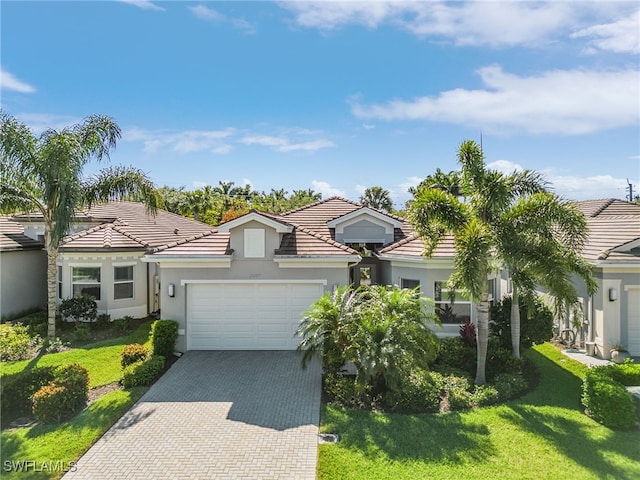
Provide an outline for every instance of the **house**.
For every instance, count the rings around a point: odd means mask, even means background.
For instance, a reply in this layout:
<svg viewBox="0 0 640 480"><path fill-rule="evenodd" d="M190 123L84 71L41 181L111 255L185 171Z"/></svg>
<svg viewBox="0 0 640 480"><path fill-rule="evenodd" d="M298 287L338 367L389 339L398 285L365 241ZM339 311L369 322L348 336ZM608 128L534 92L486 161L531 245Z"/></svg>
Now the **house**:
<svg viewBox="0 0 640 480"><path fill-rule="evenodd" d="M428 259L423 254L423 244L405 220L336 196L281 215L252 211L216 228L162 211L153 218L140 203L118 202L95 206L78 217L73 232L65 239L58 261L59 299L88 292L96 297L99 309L115 318L127 315L139 317L161 309L161 317L179 322L177 350L210 349L296 349L299 339L294 336L303 312L324 293L344 284L393 284L408 288L420 287L423 296L433 298L442 326L430 325L441 336L455 335L465 319L475 320L475 308L461 293L451 306L445 284L453 270L454 243L446 238ZM640 337L640 283L639 274L640 223L639 206L616 200L580 202L591 232L584 256L592 262L601 289L591 298L582 285L579 289L587 318L591 319L589 333L601 356L607 356L606 346L615 339L627 343L633 354ZM502 271L488 278L491 299L499 299L508 292L508 280ZM37 239L43 229L41 218L19 217L26 236Z"/></svg>
<svg viewBox="0 0 640 480"><path fill-rule="evenodd" d="M640 204L614 199L603 199L577 202L577 206L586 218L589 234L583 255L593 267L593 273L598 285L598 292L590 297L583 284L579 283L578 287L584 310L584 317L588 320L587 341L593 344L597 355L609 359L611 347L616 344L623 344L633 356L640 356Z"/></svg>
<svg viewBox="0 0 640 480"><path fill-rule="evenodd" d="M47 300L46 269L46 256L43 250L43 242L29 237L24 234L24 227L19 223L5 216L0 216L0 318L11 318L24 311L45 307Z"/></svg>

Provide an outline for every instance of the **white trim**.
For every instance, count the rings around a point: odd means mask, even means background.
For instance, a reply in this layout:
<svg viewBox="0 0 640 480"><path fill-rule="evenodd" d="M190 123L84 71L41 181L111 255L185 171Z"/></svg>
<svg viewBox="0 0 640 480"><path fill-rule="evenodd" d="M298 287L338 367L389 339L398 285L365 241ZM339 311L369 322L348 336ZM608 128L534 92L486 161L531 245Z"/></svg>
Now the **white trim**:
<svg viewBox="0 0 640 480"><path fill-rule="evenodd" d="M636 239L630 241L619 245L611 249L611 251L620 252L624 252L640 246L640 238L636 238Z"/></svg>
<svg viewBox="0 0 640 480"><path fill-rule="evenodd" d="M326 286L327 284L327 279L303 280L298 279L294 280L278 280L274 279L268 280L215 280L211 279L207 280L199 279L195 279L191 280L187 279L183 279L181 282L181 287L190 284L320 284Z"/></svg>
<svg viewBox="0 0 640 480"><path fill-rule="evenodd" d="M371 209L368 207L364 207L327 222L327 226L330 228L335 228L337 233L343 233L345 227L347 227L362 220L360 217L371 217L371 222L377 225L385 228L385 234L394 234L394 228L400 228L404 225L402 222L391 217Z"/></svg>
<svg viewBox="0 0 640 480"><path fill-rule="evenodd" d="M406 256L382 254L377 256L382 260L390 261L392 267L424 268L443 269L453 269L454 265L453 258L434 258L422 257Z"/></svg>
<svg viewBox="0 0 640 480"><path fill-rule="evenodd" d="M251 212L243 216L222 224L218 228L218 232L223 233L229 233L231 229L238 227L252 221L254 221L270 227L274 229L279 233L290 233L293 231L293 227L282 223L262 215L256 212Z"/></svg>
<svg viewBox="0 0 640 480"><path fill-rule="evenodd" d="M383 244L387 241L383 238L350 238L344 237L342 242L340 243L347 244L372 243L376 243Z"/></svg>
<svg viewBox="0 0 640 480"><path fill-rule="evenodd" d="M622 288L626 291L640 289L640 285L626 285Z"/></svg>
<svg viewBox="0 0 640 480"><path fill-rule="evenodd" d="M141 258L141 262L152 263L157 263L162 268L230 268L232 259L231 255L222 255L218 256L208 255L149 255Z"/></svg>
<svg viewBox="0 0 640 480"><path fill-rule="evenodd" d="M612 273L626 273L630 270L636 273L640 271L640 261L633 263L626 263L611 261L598 261L594 264L592 264L594 268L598 268L603 270L603 272Z"/></svg>
<svg viewBox="0 0 640 480"><path fill-rule="evenodd" d="M128 262L112 262L111 266L112 265L114 267L122 267L135 266L137 265L137 261L130 261Z"/></svg>
<svg viewBox="0 0 640 480"><path fill-rule="evenodd" d="M123 255L122 252L92 252L91 254L83 253L82 254L78 253L60 252L59 257L61 260L72 261L101 261L109 259L117 259L119 256L122 261L136 261L144 256L144 251L141 250L137 255Z"/></svg>

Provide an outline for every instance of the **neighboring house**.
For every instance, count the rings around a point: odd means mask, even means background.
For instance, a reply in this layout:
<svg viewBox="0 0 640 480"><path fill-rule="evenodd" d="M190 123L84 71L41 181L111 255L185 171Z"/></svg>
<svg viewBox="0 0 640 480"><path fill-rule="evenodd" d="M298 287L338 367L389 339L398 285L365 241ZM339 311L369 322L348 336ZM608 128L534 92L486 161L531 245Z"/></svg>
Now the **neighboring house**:
<svg viewBox="0 0 640 480"><path fill-rule="evenodd" d="M39 308L46 306L46 258L42 242L26 236L22 225L4 216L0 216L0 318L10 318L24 311Z"/></svg>
<svg viewBox="0 0 640 480"><path fill-rule="evenodd" d="M598 284L598 292L590 298L586 292L584 285L580 285L580 293L583 302L585 317L589 322L586 340L595 343L595 352L599 357L610 358L610 348L616 344L623 344L633 356L640 356L640 204L613 199L577 202L578 208L584 213L590 233L583 254L593 267L593 272Z"/></svg>
<svg viewBox="0 0 640 480"><path fill-rule="evenodd" d="M455 335L466 318L475 321L475 308L461 294L453 305L449 305L446 282L453 270L454 244L448 238L427 259L423 254L423 244L405 220L341 198L335 197L280 215L254 211L214 228L161 210L154 218L139 203L115 202L94 207L78 217L74 232L65 239L59 259L59 298L86 293L96 295L99 309L115 318L127 315L139 317L161 309L161 317L179 322L177 350L212 349L296 349L299 339L294 336L303 312L319 297L341 285L393 284L408 288L420 287L423 296L433 298L442 326L430 325L440 336ZM639 335L640 281L638 277L639 222L638 206L614 200L580 203L592 232L584 255L592 262L601 288L592 299L583 295L586 314L592 320L590 334L603 356L608 354L603 348L616 336L635 350ZM501 271L488 279L492 299L500 299L508 290L508 280ZM42 219L19 217L27 235L36 239L43 233ZM615 289L617 298L609 302L609 289Z"/></svg>

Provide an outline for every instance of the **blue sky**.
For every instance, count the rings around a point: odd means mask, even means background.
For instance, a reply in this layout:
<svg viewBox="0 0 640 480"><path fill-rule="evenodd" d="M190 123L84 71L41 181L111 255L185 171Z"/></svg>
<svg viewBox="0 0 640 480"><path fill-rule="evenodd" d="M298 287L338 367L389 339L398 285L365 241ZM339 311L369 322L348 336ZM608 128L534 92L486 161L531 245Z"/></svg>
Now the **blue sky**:
<svg viewBox="0 0 640 480"><path fill-rule="evenodd" d="M456 168L456 149L463 139L482 140L488 165L506 172L521 168L542 171L557 192L570 199L625 197L628 178L640 193L640 7L638 2L403 2L169 2L136 0L103 2L2 1L1 5L1 107L40 133L46 128L63 128L94 112L114 117L124 132L110 163L132 165L146 171L158 186L166 185L191 189L222 180L251 185L257 190L311 188L325 196L338 195L357 200L365 187L378 185L388 189L399 207L409 196L405 191L438 167L446 171Z"/></svg>

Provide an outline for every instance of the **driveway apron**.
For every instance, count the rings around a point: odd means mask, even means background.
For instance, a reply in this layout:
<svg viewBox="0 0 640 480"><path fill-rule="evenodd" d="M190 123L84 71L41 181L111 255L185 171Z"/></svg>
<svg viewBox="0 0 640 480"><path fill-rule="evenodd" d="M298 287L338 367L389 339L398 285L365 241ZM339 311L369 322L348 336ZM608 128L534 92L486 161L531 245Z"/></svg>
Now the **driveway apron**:
<svg viewBox="0 0 640 480"><path fill-rule="evenodd" d="M64 480L98 479L314 479L316 474L317 444L321 390L321 375L319 362L315 359L304 371L300 365L301 355L297 352L271 351L189 351L179 359L121 419L78 461L75 471L66 474Z"/></svg>

